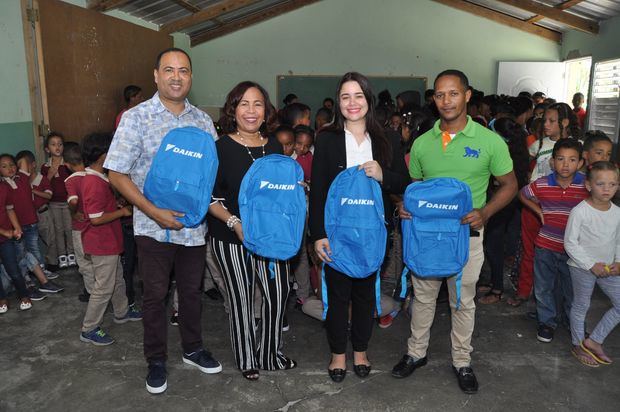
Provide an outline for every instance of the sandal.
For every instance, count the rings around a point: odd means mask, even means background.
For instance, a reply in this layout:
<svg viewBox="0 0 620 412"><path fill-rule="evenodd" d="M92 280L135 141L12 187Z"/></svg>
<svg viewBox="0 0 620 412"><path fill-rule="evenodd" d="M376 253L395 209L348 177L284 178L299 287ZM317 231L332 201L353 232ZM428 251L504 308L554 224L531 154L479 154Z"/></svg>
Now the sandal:
<svg viewBox="0 0 620 412"><path fill-rule="evenodd" d="M571 349L571 353L582 365L595 368L600 366L597 361L580 347L575 346Z"/></svg>
<svg viewBox="0 0 620 412"><path fill-rule="evenodd" d="M259 379L259 371L256 369L249 369L251 370L246 370L242 371L242 376L246 379L250 381L255 381Z"/></svg>
<svg viewBox="0 0 620 412"><path fill-rule="evenodd" d="M500 302L502 299L503 292L499 292L492 290L490 290L482 297L477 301L481 304L494 304Z"/></svg>
<svg viewBox="0 0 620 412"><path fill-rule="evenodd" d="M528 298L526 298L518 296L513 296L515 297L512 297L507 300L507 304L513 307L518 307L522 305L524 303L528 301Z"/></svg>
<svg viewBox="0 0 620 412"><path fill-rule="evenodd" d="M284 359L286 360L285 367L282 369L286 370L290 370L293 369L297 367L297 362L292 359L288 358Z"/></svg>
<svg viewBox="0 0 620 412"><path fill-rule="evenodd" d="M612 360L603 352L602 351L597 353L595 350L589 348L585 345L585 341L580 342L580 348L586 353L591 356L594 360L600 364L607 365L611 364Z"/></svg>

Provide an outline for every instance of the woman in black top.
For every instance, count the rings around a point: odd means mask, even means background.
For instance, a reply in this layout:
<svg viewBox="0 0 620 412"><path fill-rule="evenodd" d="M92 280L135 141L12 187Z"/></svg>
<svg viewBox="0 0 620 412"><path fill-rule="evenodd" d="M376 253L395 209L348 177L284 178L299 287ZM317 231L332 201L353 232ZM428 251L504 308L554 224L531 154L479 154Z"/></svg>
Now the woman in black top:
<svg viewBox="0 0 620 412"><path fill-rule="evenodd" d="M316 138L310 196L310 229L316 252L323 262L330 261L330 248L324 226L324 208L329 187L337 175L348 167L357 166L364 169L366 174L381 184L386 216L391 216L392 209L388 194L402 194L410 180L404 161L404 156L397 136L387 136L376 120L374 111L375 103L367 78L354 72L343 75L337 90L334 124ZM351 302L351 338L354 354L354 372L361 377L367 376L371 370L366 352L372 328L375 300L375 274L363 279L353 279L324 263L329 305L326 320L327 335L332 355L328 369L330 377L337 382L343 381L346 373L347 322L349 315L349 302Z"/></svg>
<svg viewBox="0 0 620 412"><path fill-rule="evenodd" d="M262 258L251 254L243 247L243 233L239 213L238 197L242 179L254 161L269 154L282 154L282 147L275 138L267 137L266 133L271 131L275 118L275 111L265 90L256 83L246 81L239 84L228 94L224 109L224 118L220 120L224 134L216 143L219 161L219 166L213 193L213 202L209 209L209 229L214 253L222 270L230 304L229 318L232 344L237 365L246 379L255 380L259 378L258 369L273 370L295 368L296 362L281 354L283 317L289 290L289 262L276 261L274 278L270 279L267 261ZM254 282L256 278L263 296L262 309L262 334L257 338L254 321Z"/></svg>

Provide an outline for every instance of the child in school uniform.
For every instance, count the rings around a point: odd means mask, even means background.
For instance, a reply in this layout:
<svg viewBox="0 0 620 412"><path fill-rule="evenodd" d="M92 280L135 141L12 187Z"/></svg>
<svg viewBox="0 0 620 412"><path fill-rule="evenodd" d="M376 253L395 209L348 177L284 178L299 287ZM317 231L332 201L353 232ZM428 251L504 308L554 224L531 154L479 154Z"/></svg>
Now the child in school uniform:
<svg viewBox="0 0 620 412"><path fill-rule="evenodd" d="M37 221L38 237L46 248L49 243L49 239L51 238L52 230L51 216L49 212L49 202L52 196L51 184L47 178L37 171L37 164L34 154L28 150L24 150L17 153L16 160L19 172L23 173L29 177L30 184L32 191L33 204L36 211ZM48 279L56 279L59 275L46 269L43 251L39 248L39 252L37 255L40 265Z"/></svg>
<svg viewBox="0 0 620 412"><path fill-rule="evenodd" d="M21 235L15 242L18 263L24 277L29 271L33 272L40 284L39 290L48 293L58 293L64 289L48 279L41 266L42 258L39 247L36 211L34 207L32 191L28 176L18 171L15 159L11 154L1 154L0 159L0 174L3 180L2 184L7 185L9 189L8 195L9 203L13 206L17 223L19 224Z"/></svg>
<svg viewBox="0 0 620 412"><path fill-rule="evenodd" d="M307 126L303 125L295 126L294 132L295 140L294 155L292 156L301 166L304 172L304 181L309 184L311 180L311 175L313 156L311 149L314 141L314 131Z"/></svg>
<svg viewBox="0 0 620 412"><path fill-rule="evenodd" d="M568 257L564 249L564 233L570 211L588 196L584 175L578 172L582 162L582 145L576 138L558 139L552 150L553 172L547 176L542 177L522 188L519 195L521 202L535 213L543 224L535 240L534 275L534 290L538 322L537 339L542 342L552 342L560 315L557 311L556 291L557 287L563 299L563 305L566 317L570 313L573 296L572 285L567 263Z"/></svg>
<svg viewBox="0 0 620 412"><path fill-rule="evenodd" d="M81 237L89 222L84 214L83 203L83 198L81 189L82 181L86 173L82 158L81 147L76 142L69 142L64 146L63 159L66 165L72 173L65 181L65 185L68 197L67 198L69 209L72 215L72 239L77 263L84 282L84 291L79 297L80 301L88 301L89 296L93 287L95 277L94 272L93 263L89 256L84 254Z"/></svg>
<svg viewBox="0 0 620 412"><path fill-rule="evenodd" d="M568 262L574 294L574 299L570 314L570 325L573 348L571 352L583 365L593 367L610 364L612 361L603 350L602 344L611 331L620 323L620 208L610 202L618 188L618 168L610 161L599 161L591 164L586 174L586 186L591 196L577 205L570 213L564 240L566 250L570 258ZM589 336L585 336L584 323L594 288L596 284L610 299L613 306L607 311Z"/></svg>
<svg viewBox="0 0 620 412"><path fill-rule="evenodd" d="M41 173L48 178L51 184L53 194L49 204L51 214L54 233L47 252L47 263L56 265L60 268L64 268L77 265L73 249L72 238L71 217L67 203L67 194L64 182L71 173L64 163L62 155L64 148L64 137L59 133L55 132L51 132L45 140L45 150L50 156L48 161L41 166Z"/></svg>
<svg viewBox="0 0 620 412"><path fill-rule="evenodd" d="M123 251L123 242L120 219L133 213L130 205L119 209L112 188L106 175L103 166L112 138L111 134L96 133L85 136L82 142L82 156L86 167L86 175L82 178L81 187L84 215L90 220L87 226L82 232L82 242L84 254L92 260L94 271L94 283L90 292L90 297L82 325L80 340L99 346L114 344L114 339L100 328L108 303L112 303L115 323L121 324L131 321L140 321L142 317L141 313L129 307L126 294L120 255Z"/></svg>

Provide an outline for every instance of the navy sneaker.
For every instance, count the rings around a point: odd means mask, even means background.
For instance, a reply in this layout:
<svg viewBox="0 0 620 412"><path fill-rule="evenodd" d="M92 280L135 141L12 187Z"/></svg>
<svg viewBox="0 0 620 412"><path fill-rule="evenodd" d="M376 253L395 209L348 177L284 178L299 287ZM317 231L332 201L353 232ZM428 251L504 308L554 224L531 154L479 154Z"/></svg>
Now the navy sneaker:
<svg viewBox="0 0 620 412"><path fill-rule="evenodd" d="M127 313L124 316L120 318L114 317L114 322L118 324L123 324L127 322L134 321L141 321L142 319L142 313L134 308L130 306L129 305Z"/></svg>
<svg viewBox="0 0 620 412"><path fill-rule="evenodd" d="M146 379L146 388L149 393L154 394L160 394L167 390L167 373L165 363L160 361L153 361L149 362L148 369L148 373Z"/></svg>
<svg viewBox="0 0 620 412"><path fill-rule="evenodd" d="M29 290L30 299L33 301L40 301L46 298L47 296L39 291L38 289L34 288Z"/></svg>
<svg viewBox="0 0 620 412"><path fill-rule="evenodd" d="M541 342L548 343L552 341L554 337L554 330L552 327L542 324L538 327L537 338L537 340Z"/></svg>
<svg viewBox="0 0 620 412"><path fill-rule="evenodd" d="M42 284L39 288L40 292L51 293L58 293L64 290L65 289L56 284L51 281L46 282L48 283Z"/></svg>
<svg viewBox="0 0 620 412"><path fill-rule="evenodd" d="M106 346L111 344L115 342L113 338L102 330L100 327L98 327L88 332L82 332L80 335L80 340L83 342L91 343L97 346Z"/></svg>
<svg viewBox="0 0 620 412"><path fill-rule="evenodd" d="M221 364L212 357L211 353L203 349L198 350L189 354L183 353L183 362L196 367L203 372L209 374L213 374L221 372L222 368Z"/></svg>

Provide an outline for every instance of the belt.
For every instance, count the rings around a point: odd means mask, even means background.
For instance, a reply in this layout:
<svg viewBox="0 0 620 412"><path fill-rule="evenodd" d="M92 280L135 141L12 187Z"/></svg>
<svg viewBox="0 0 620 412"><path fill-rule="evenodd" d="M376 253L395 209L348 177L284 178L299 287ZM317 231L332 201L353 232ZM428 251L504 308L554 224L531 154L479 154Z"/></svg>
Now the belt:
<svg viewBox="0 0 620 412"><path fill-rule="evenodd" d="M49 207L48 205L45 205L40 208L39 208L37 212L39 213L43 213L47 211L48 211Z"/></svg>

